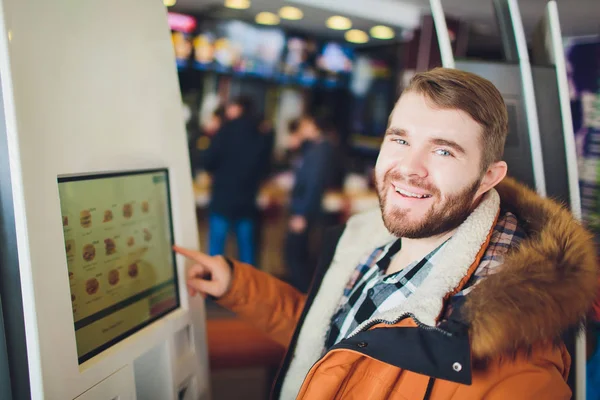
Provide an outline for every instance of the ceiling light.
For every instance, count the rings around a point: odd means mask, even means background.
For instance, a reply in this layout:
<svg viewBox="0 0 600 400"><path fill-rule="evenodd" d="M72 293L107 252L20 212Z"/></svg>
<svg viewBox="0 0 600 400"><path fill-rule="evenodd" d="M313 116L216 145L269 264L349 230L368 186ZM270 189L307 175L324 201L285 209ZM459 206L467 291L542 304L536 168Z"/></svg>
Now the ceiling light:
<svg viewBox="0 0 600 400"><path fill-rule="evenodd" d="M389 27L381 25L378 25L371 28L370 31L371 36L376 39L386 40L391 39L395 37L395 32Z"/></svg>
<svg viewBox="0 0 600 400"><path fill-rule="evenodd" d="M284 19L291 20L298 20L302 19L304 15L302 11L298 8L290 6L284 6L286 7L282 7L279 11L279 16Z"/></svg>
<svg viewBox="0 0 600 400"><path fill-rule="evenodd" d="M175 5L176 4L176 0L163 0L163 4L167 7L170 7Z"/></svg>
<svg viewBox="0 0 600 400"><path fill-rule="evenodd" d="M235 9L248 9L250 6L250 0L225 0L225 7Z"/></svg>
<svg viewBox="0 0 600 400"><path fill-rule="evenodd" d="M256 15L255 20L258 24L267 25L275 25L279 24L280 20L278 16L272 13L268 12L260 12L260 13Z"/></svg>
<svg viewBox="0 0 600 400"><path fill-rule="evenodd" d="M360 30L354 29L350 30L345 33L345 38L348 42L360 44L366 43L370 40L366 32Z"/></svg>
<svg viewBox="0 0 600 400"><path fill-rule="evenodd" d="M326 22L326 26L330 28L330 29L339 30L346 30L351 28L352 26L352 22L348 18L341 16L331 16Z"/></svg>

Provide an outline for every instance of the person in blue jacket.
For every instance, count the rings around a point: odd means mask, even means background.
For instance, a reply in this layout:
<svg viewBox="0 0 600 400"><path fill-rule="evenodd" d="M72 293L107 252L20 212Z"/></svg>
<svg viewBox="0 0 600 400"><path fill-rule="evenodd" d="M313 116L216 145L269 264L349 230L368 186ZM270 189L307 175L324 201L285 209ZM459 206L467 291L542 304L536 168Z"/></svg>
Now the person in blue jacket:
<svg viewBox="0 0 600 400"><path fill-rule="evenodd" d="M291 284L303 292L307 292L312 276L312 269L310 265L310 236L320 219L322 198L329 182L332 156L332 147L325 135L325 122L309 114L298 119L296 132L293 133L296 141L300 146L300 158L295 168L295 179L290 201L290 216L285 247L285 260L290 273Z"/></svg>
<svg viewBox="0 0 600 400"><path fill-rule="evenodd" d="M260 131L258 121L251 112L252 102L249 98L241 96L232 100L225 108L225 121L215 136L210 146L203 156L203 166L212 176L212 190L209 211L209 255L224 255L227 236L231 231L235 232L240 260L249 264L256 264L256 221L258 212L256 202L261 182L265 176L270 160L270 148Z"/></svg>

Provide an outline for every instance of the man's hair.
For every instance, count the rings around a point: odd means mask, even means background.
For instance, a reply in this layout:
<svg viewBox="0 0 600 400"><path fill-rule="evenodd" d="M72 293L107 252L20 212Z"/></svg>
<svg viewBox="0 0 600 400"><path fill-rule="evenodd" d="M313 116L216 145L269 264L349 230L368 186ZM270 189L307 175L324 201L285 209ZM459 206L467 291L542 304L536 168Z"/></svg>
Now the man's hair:
<svg viewBox="0 0 600 400"><path fill-rule="evenodd" d="M225 106L221 104L216 107L213 112L213 116L223 119L224 118L225 110Z"/></svg>
<svg viewBox="0 0 600 400"><path fill-rule="evenodd" d="M482 127L481 141L482 153L481 167L484 172L493 163L502 159L506 139L508 132L508 117L506 107L501 94L491 82L475 74L454 69L442 68L436 68L425 72L418 73L413 77L405 91L421 94L434 106L443 109L456 109L465 112Z"/></svg>
<svg viewBox="0 0 600 400"><path fill-rule="evenodd" d="M303 114L298 120L298 124L305 120L312 122L317 128L321 134L326 135L330 133L333 129L333 125L330 120L330 119L327 115L323 115Z"/></svg>
<svg viewBox="0 0 600 400"><path fill-rule="evenodd" d="M295 118L288 122L288 130L290 133L294 133L297 131L300 124L300 118Z"/></svg>

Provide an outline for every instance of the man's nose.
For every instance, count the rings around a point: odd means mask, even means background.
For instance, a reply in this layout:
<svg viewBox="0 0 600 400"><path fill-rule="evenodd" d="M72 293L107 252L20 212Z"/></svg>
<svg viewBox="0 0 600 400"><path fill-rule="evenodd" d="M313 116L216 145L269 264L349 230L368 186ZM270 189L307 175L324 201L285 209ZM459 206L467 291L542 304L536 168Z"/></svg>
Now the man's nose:
<svg viewBox="0 0 600 400"><path fill-rule="evenodd" d="M419 153L421 152L414 151L410 152L406 152L398 164L399 169L402 174L407 177L416 177L423 178L428 175L428 171L426 165L426 155Z"/></svg>

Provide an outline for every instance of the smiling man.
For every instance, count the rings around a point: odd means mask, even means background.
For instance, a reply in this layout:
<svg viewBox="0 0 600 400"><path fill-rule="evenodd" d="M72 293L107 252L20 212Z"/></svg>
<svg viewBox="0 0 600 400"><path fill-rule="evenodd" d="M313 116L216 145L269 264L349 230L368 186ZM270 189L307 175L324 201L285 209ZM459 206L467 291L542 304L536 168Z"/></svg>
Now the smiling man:
<svg viewBox="0 0 600 400"><path fill-rule="evenodd" d="M216 297L220 303L258 326L289 349L273 393L277 399L325 399L569 399L571 394L566 381L570 368L570 357L561 339L579 325L594 300L597 274L594 249L588 233L562 207L507 178L507 164L501 160L507 132L507 112L500 93L489 81L469 73L444 68L416 74L392 111L376 166L376 179L381 208L352 217L345 226L331 234L308 296L247 265L183 249L175 249L195 261L188 274L188 287L192 295L198 292Z"/></svg>

